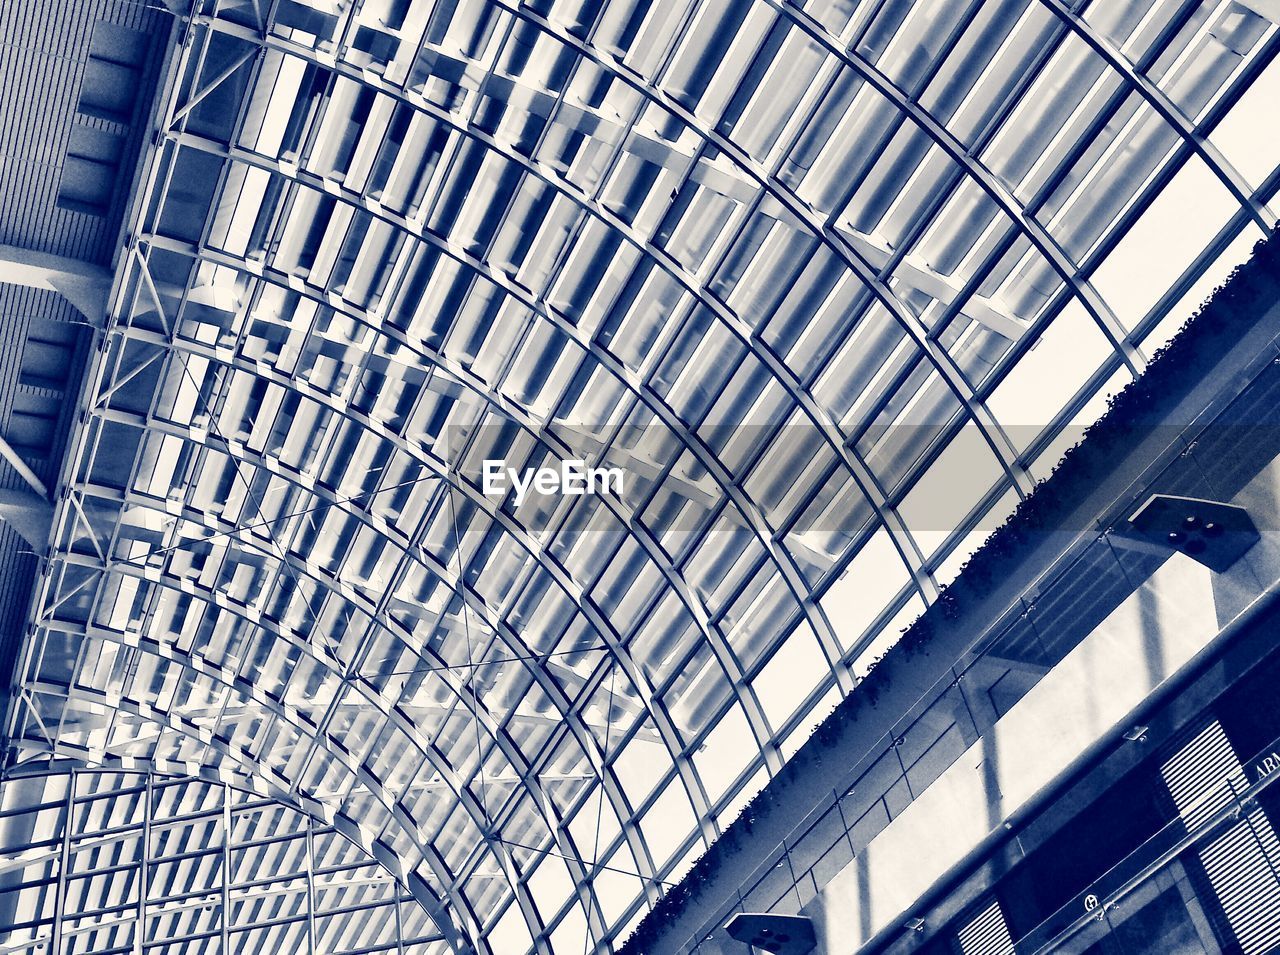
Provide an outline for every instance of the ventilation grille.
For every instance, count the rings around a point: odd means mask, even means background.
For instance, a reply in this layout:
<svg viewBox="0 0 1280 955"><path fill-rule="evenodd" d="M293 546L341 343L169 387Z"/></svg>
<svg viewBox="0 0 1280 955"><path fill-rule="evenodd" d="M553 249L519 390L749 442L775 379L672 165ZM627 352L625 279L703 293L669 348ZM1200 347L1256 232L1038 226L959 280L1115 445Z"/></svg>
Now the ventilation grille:
<svg viewBox="0 0 1280 955"><path fill-rule="evenodd" d="M998 901L993 900L990 905L958 933L958 939L963 955L1013 955L1015 949L1005 920Z"/></svg>
<svg viewBox="0 0 1280 955"><path fill-rule="evenodd" d="M1233 801L1233 794L1247 788L1247 779L1242 765L1219 723L1215 720L1161 767L1161 771L1178 811L1189 831L1195 830L1214 814Z"/></svg>
<svg viewBox="0 0 1280 955"><path fill-rule="evenodd" d="M1244 955L1259 955L1280 945L1280 882L1276 874L1280 869L1280 842L1263 810L1256 809L1246 814L1222 835L1199 847L1199 858ZM1165 782L1189 831L1203 825L1215 812L1235 802L1233 791L1239 792L1248 784L1243 767L1219 723L1215 720L1161 768Z"/></svg>

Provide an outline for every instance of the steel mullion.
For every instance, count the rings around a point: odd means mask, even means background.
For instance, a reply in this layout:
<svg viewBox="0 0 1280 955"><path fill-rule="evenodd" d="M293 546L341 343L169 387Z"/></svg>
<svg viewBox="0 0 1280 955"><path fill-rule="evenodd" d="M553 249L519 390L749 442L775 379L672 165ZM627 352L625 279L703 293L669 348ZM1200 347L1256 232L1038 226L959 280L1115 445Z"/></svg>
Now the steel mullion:
<svg viewBox="0 0 1280 955"><path fill-rule="evenodd" d="M317 955L317 940L315 915L316 899L314 868L313 819L309 813L306 817L305 839L306 917L306 933L308 952L312 955Z"/></svg>
<svg viewBox="0 0 1280 955"><path fill-rule="evenodd" d="M1128 65L1120 53L1060 0L1037 0L1102 59L1110 69L1122 77L1130 89L1138 93L1147 103L1205 163L1241 207L1247 210L1257 225L1266 232L1272 225L1264 214L1265 208L1258 204L1240 175L1221 153L1199 130L1200 125L1188 116L1144 73ZM1228 80L1227 88L1234 85Z"/></svg>
<svg viewBox="0 0 1280 955"><path fill-rule="evenodd" d="M929 361L934 364L952 387L956 387L949 362L928 345L926 339L917 334L912 321L898 305L895 294L874 277L875 271L869 268L862 255L851 248L847 240L835 234L827 225L815 226L810 220L816 217L787 190L779 191L770 175L755 168L736 146L717 133L706 130L683 108L666 103L667 109L688 126L716 145L752 177L757 179L795 215L829 243L901 324ZM861 61L837 52L851 66L900 109L912 116L919 125L945 148L952 142L947 135L936 135L939 129L929 116L899 96L895 98L887 90L895 89L873 70L859 65ZM607 68L609 64L591 48L555 27L539 15L521 9L520 14L563 43ZM994 187L994 181L977 174L977 167L969 165L977 182L999 205L1004 193ZM998 436L983 425L983 435L1000 461L1008 467L1005 454L1001 452ZM801 12L788 7L786 14L794 19ZM983 424L981 409L976 409L978 423ZM767 0L772 7L779 8L777 0ZM800 396L794 389L788 388L799 401ZM952 157L968 155L961 150ZM641 88L642 94L651 95L650 91ZM1011 476L1017 482L1019 476L1014 472ZM844 451L843 445L836 441L836 446ZM1048 255L1049 262L1054 262L1053 255ZM617 76L628 76L619 70ZM628 79L634 86L636 81Z"/></svg>
<svg viewBox="0 0 1280 955"><path fill-rule="evenodd" d="M348 33L352 27L351 19L352 18L348 17L346 28ZM624 828L624 832L627 831L630 824L624 818L623 822ZM364 644L365 652L367 652L368 646L368 639L367 635ZM1202 256L1197 259L1197 265L1203 260L1204 256L1202 253ZM652 709L656 709L658 704L656 700L652 705ZM595 677L595 685L599 686L599 677ZM463 609L464 607L464 612L466 612L466 604L467 602L464 597ZM931 460L936 456L932 453L927 457ZM680 769L680 763L677 759L677 771L681 770ZM706 149L706 143L704 142L700 149ZM675 43L672 48L675 49L678 45L678 43ZM404 565L404 561L402 558L401 565L402 567ZM526 572L528 573L532 573L532 569ZM921 360L928 360L926 359L918 359ZM750 346L754 348L754 345Z"/></svg>
<svg viewBox="0 0 1280 955"><path fill-rule="evenodd" d="M287 792L287 780L272 781L269 776L273 771L259 766L250 754L237 746L222 743L215 737L213 745L231 759L241 763L247 767L257 767L249 778L254 779L263 786L276 786L280 793ZM150 707L143 708L129 699L122 699L115 705L121 710L136 715L146 715L149 719L180 732L192 732L181 727L189 725L183 717L171 714L165 714ZM96 692L79 688L72 688L67 698L101 703L106 697ZM146 764L162 771L167 762L129 757L133 764ZM311 799L303 797L303 806L297 810L305 814L316 814L320 807L310 805ZM199 776L217 781L217 770L212 767L201 766ZM79 749L75 744L59 742L59 748L69 753ZM422 845L423 852L431 858L437 857L427 845ZM364 781L372 792L378 788L370 777ZM354 831L360 831L354 820L349 820L349 827ZM339 813L332 813L335 819L350 819ZM36 683L37 690L47 691L51 689ZM427 901L419 898L425 908ZM351 833L344 833L351 839Z"/></svg>
<svg viewBox="0 0 1280 955"><path fill-rule="evenodd" d="M67 886L67 871L70 864L70 839L74 821L75 793L77 775L74 770L67 776L67 792L59 869L55 892L52 933L50 950L52 955L63 955L63 924L65 913Z"/></svg>
<svg viewBox="0 0 1280 955"><path fill-rule="evenodd" d="M711 308L712 312L723 317L729 313L716 302L703 293L699 291L699 287L682 278L680 274L680 269L673 270L669 264L664 264L667 256L660 250L655 250L647 243L632 237L631 241L639 243L642 252L649 247L650 257L654 263L666 271L680 284L684 286L686 290ZM570 200L582 204L582 200L574 195L572 191L565 190L565 186L557 185L558 180L549 179L534 162L513 154L507 154L509 158L530 168L551 185L556 188L560 188ZM473 130L464 130L455 118L447 114L439 117L440 121L463 130L465 134L477 139L493 148L502 150L500 145L492 141L485 135ZM626 226L613 221L615 217L597 208L595 215L622 232L623 236L630 235L631 231ZM789 392L807 412L812 419L814 412L814 407L800 399L800 395L786 382L785 377L782 383L785 390ZM510 283L499 279L496 275L488 274L487 268L482 264L476 264L468 263L498 285L510 291ZM808 592L806 587L798 587L796 580L789 580L789 584L803 606L804 602L798 595ZM847 457L849 453L845 445L840 441L835 441L829 437L833 447L843 456ZM781 561L785 577L789 578L798 575L794 568L788 569L791 561ZM815 626L815 632L821 632L825 624L821 617L811 617L811 621ZM530 304L534 311L543 313L546 317L551 317L555 314L541 308L540 303L534 303ZM747 335L743 340L747 347L760 357L760 352L751 343L751 336ZM578 337L576 326L569 325L568 329L562 328L572 337ZM583 343L584 347L590 352L598 352L593 343ZM453 257L458 258L457 251L446 246L444 251ZM734 323L730 321L729 326L731 333L735 333L742 337L744 333L740 331L735 332ZM677 116L684 122L696 131L698 127L687 119ZM732 152L727 149L727 144L716 143L724 151L729 151L732 157ZM892 524L894 519L886 514L886 525ZM417 109L422 110L426 104L412 103ZM877 294L877 286L872 282L872 294ZM916 567L916 563L907 560L908 567ZM931 584L925 587L926 593L931 593ZM765 535L761 538L764 542L770 540L769 536ZM597 58L591 57L600 65L604 65ZM868 496L874 501L876 497L868 492ZM896 314L895 308L890 307L890 312ZM859 472L859 468L853 468L855 475ZM767 545L767 550L774 551L773 547ZM428 113L435 115L434 111L427 109ZM297 55L306 55L289 50ZM770 361L766 360L764 365L768 366ZM773 368L775 376L779 372ZM429 237L424 232L424 238ZM556 35L553 30L551 35Z"/></svg>
<svg viewBox="0 0 1280 955"><path fill-rule="evenodd" d="M988 262L970 282L970 287L976 287L976 285L994 264L994 260L1001 254L1000 249L1006 248L1008 244L1008 239L1006 243L992 252ZM1015 343L1013 350L1011 348L1011 354L1021 354L1025 349L1026 345L1026 341L1030 341L1034 334L1034 327L1027 335L1022 337L1026 340ZM960 295L949 309L954 314L959 308L971 292L967 291ZM988 377L988 382L979 390L978 394L987 393L994 388L995 376L993 375ZM1082 274L1092 270L1089 263L1091 257L1082 261L1080 265L1080 271ZM1046 315L1055 313L1057 309L1051 301L1042 312ZM1179 165L1175 156L1170 162L1166 169ZM1109 113L1101 114L1096 122L1102 122ZM1153 186L1150 190L1150 195L1158 194L1158 190ZM1012 360L1005 359L1010 362L1006 367L1011 369L1014 366ZM1109 361L1106 364L1109 370L1115 370L1110 368L1113 363ZM1052 440L1052 435L1047 435L1045 441ZM1028 452L1023 452L1022 459L1026 459ZM1064 409L1063 414L1070 418L1067 414L1068 409ZM1068 161L1063 167L1069 168L1070 164ZM1070 283L1066 288L1071 289ZM1109 376L1109 372L1103 379ZM1059 300L1062 298L1060 294ZM1153 50L1157 48L1153 47Z"/></svg>
<svg viewBox="0 0 1280 955"><path fill-rule="evenodd" d="M634 682L635 682L635 681L634 680Z"/></svg>
<svg viewBox="0 0 1280 955"><path fill-rule="evenodd" d="M428 749L428 753L430 754L430 748L424 744L424 748ZM413 733L414 732L410 732L410 736L412 737ZM447 778L447 774L445 774L445 778ZM407 729L406 731L408 731Z"/></svg>
<svg viewBox="0 0 1280 955"><path fill-rule="evenodd" d="M262 268L259 278L266 278L266 274L267 270ZM352 311L356 307L348 305L348 311ZM385 333L382 329L378 329L376 326L372 326L377 331ZM692 598L686 596L686 603ZM315 301L321 301L321 299L317 296ZM547 439L544 437L540 439L544 441ZM207 256L207 253L203 253L201 254ZM536 440L538 435L535 435ZM635 533L634 528L632 533ZM424 239L426 236L424 233ZM326 302L325 304L331 304ZM695 617L697 616L695 612ZM621 422L620 424L619 426L621 426Z"/></svg>

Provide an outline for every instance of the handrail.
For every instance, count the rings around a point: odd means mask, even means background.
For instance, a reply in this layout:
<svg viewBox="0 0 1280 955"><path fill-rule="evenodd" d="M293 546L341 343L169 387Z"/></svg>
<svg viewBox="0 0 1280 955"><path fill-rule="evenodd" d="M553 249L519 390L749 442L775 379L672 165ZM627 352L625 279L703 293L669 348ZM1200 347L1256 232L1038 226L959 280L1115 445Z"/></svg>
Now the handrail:
<svg viewBox="0 0 1280 955"><path fill-rule="evenodd" d="M1203 805L1213 798L1229 797L1230 801L1190 829L1186 827L1185 812L1167 823L1135 849L1093 880L1090 886L1049 915L1014 942L1018 944L1032 940L1071 907L1080 905L1092 894L1091 889L1114 875L1169 835L1182 832L1172 843L1159 851L1103 899L1030 950L1036 954L1048 951L1063 938L1080 930L1091 921L1098 919L1143 885L1156 873L1190 850L1221 834L1222 830L1259 808L1257 797L1280 779L1280 772L1269 772L1250 783L1243 767L1244 786L1229 777L1197 798L1194 805ZM1242 763L1242 767L1255 765L1280 748L1280 735L1251 759Z"/></svg>

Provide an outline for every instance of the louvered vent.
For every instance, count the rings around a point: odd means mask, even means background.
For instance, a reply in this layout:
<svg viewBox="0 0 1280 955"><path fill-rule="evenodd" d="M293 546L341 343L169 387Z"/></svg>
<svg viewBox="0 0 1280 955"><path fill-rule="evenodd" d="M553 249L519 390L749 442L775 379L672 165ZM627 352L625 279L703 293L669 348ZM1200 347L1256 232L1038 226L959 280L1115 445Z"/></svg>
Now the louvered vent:
<svg viewBox="0 0 1280 955"><path fill-rule="evenodd" d="M1015 949L1004 917L997 900L993 900L989 906L963 928L958 934L958 939L963 955L1013 955Z"/></svg>
<svg viewBox="0 0 1280 955"><path fill-rule="evenodd" d="M1264 811L1255 808L1222 835L1199 847L1199 856L1228 921L1245 955L1258 955L1280 945L1280 882L1275 874L1280 866L1280 844ZM1161 768L1164 779L1189 832L1204 824L1214 813L1234 802L1232 791L1240 791L1248 784L1243 767L1218 721L1212 722Z"/></svg>

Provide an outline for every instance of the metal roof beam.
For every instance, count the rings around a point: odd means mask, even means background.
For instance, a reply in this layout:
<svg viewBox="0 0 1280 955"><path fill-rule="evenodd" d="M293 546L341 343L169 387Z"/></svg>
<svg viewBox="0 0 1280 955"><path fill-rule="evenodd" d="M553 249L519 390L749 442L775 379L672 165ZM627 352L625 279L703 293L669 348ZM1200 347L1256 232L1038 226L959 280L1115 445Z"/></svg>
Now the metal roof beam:
<svg viewBox="0 0 1280 955"><path fill-rule="evenodd" d="M1 488L0 493L0 519L7 523L35 549L42 552L48 541L53 524L53 508L47 498L30 490L19 488ZM0 449L11 452L9 445L0 436Z"/></svg>
<svg viewBox="0 0 1280 955"><path fill-rule="evenodd" d="M99 326L104 319L111 282L111 275L107 270L92 263L64 256L54 255L10 245L0 245L0 281L20 286L58 292L94 326Z"/></svg>
<svg viewBox="0 0 1280 955"><path fill-rule="evenodd" d="M922 292L945 306L953 303L964 291L964 285L952 277L940 273L916 254L909 254L900 260L891 274L906 287ZM973 294L968 297L959 308L963 315L1012 341L1018 340L1030 327L1030 323L1014 314L1002 303L990 297ZM882 268L888 263L893 251L887 242L879 236L844 229L843 231L877 268Z"/></svg>

